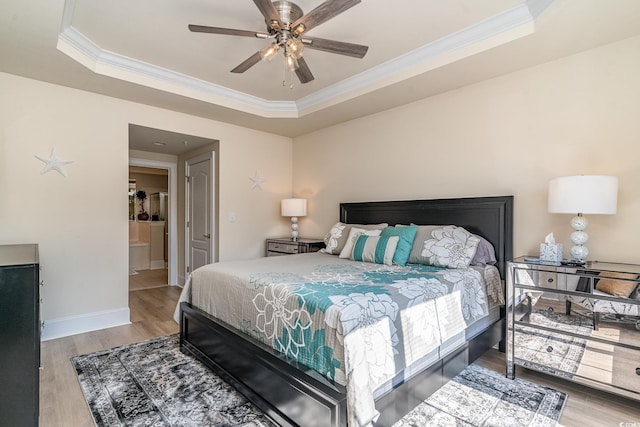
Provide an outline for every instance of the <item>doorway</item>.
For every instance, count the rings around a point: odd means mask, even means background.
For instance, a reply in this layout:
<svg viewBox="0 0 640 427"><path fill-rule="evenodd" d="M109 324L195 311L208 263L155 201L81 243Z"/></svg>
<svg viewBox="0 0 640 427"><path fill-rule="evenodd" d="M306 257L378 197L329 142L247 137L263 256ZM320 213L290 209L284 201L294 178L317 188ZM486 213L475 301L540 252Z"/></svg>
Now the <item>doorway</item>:
<svg viewBox="0 0 640 427"><path fill-rule="evenodd" d="M135 158L129 158L129 291L178 284L177 275L176 201L177 164L174 163Z"/></svg>
<svg viewBox="0 0 640 427"><path fill-rule="evenodd" d="M191 256L185 227L188 220L187 187L183 183L186 176L187 160L205 155L211 157L211 173L209 187L207 194L210 201L206 206L211 206L211 213L204 216L210 219L208 227L211 231L208 238L210 247L209 260L215 261L218 248L217 239L213 236L217 236L218 224L213 218L217 218L218 194L217 187L218 183L219 141L214 139L180 133L133 124L129 124L129 147L130 165L167 170L169 183L168 198L168 284L182 286L188 278L187 261Z"/></svg>

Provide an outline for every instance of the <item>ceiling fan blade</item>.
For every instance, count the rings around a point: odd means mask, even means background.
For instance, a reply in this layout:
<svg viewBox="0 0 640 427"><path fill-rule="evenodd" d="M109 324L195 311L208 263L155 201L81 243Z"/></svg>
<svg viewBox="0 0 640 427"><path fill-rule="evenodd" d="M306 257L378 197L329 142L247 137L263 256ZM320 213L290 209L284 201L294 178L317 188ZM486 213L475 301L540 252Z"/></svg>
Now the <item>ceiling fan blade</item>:
<svg viewBox="0 0 640 427"><path fill-rule="evenodd" d="M311 71L303 57L300 57L298 61L299 68L295 72L298 78L302 84L304 84L314 80L314 77Z"/></svg>
<svg viewBox="0 0 640 427"><path fill-rule="evenodd" d="M258 51L244 61L233 69L230 71L233 73L243 73L253 66L254 65L261 61L261 59L260 52Z"/></svg>
<svg viewBox="0 0 640 427"><path fill-rule="evenodd" d="M345 11L361 2L361 0L328 0L323 3L294 22L291 26L293 30L301 24L304 24L304 32L308 31L316 26L321 24Z"/></svg>
<svg viewBox="0 0 640 427"><path fill-rule="evenodd" d="M195 32L207 33L229 35L249 37L262 38L267 38L269 34L252 31L225 28L195 25L190 24L188 27L190 31Z"/></svg>
<svg viewBox="0 0 640 427"><path fill-rule="evenodd" d="M368 46L319 38L305 37L302 40L306 48L307 48L358 58L363 58L366 54L368 50Z"/></svg>
<svg viewBox="0 0 640 427"><path fill-rule="evenodd" d="M269 0L254 0L255 4L265 18L270 28L276 30L282 27L279 14L276 9L273 3Z"/></svg>

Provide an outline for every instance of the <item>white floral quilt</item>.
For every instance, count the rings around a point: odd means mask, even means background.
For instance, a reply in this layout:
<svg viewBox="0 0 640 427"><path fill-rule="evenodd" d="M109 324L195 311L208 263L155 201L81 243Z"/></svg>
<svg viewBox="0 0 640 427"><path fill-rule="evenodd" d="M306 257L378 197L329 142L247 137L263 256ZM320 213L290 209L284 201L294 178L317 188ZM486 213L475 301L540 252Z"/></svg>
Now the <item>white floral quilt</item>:
<svg viewBox="0 0 640 427"><path fill-rule="evenodd" d="M482 268L452 269L413 264L402 267L351 261L329 254L313 253L207 265L193 272L183 290L180 301L185 301L319 372L329 379L347 387L348 421L350 426L369 426L378 415L374 405L373 391L403 369L439 347L446 340L459 334L469 325L488 315L490 307L504 303L498 270L493 267Z"/></svg>

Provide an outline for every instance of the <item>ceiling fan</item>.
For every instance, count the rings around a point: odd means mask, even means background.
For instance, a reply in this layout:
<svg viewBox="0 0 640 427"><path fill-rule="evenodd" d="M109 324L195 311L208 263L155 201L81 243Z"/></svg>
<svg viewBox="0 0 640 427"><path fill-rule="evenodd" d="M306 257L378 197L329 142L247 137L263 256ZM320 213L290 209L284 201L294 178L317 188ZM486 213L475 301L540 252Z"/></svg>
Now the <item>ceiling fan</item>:
<svg viewBox="0 0 640 427"><path fill-rule="evenodd" d="M301 83L307 83L315 79L302 55L305 48L313 49L358 58L363 58L368 50L367 46L306 36L306 32L347 10L362 1L360 0L327 0L305 15L300 7L290 1L252 0L265 18L267 32L261 32L196 25L189 25L189 31L196 32L251 37L262 39L273 39L272 43L252 55L232 70L233 73L243 73L261 60L270 61L283 49L286 68L296 74Z"/></svg>

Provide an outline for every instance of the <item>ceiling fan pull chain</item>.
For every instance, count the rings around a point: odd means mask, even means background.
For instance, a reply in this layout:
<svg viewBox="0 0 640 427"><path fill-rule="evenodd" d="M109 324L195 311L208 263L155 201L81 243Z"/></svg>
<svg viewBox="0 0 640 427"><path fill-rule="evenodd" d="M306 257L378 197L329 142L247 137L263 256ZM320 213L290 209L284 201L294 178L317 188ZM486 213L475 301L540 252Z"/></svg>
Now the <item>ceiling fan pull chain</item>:
<svg viewBox="0 0 640 427"><path fill-rule="evenodd" d="M293 78L294 71L290 69L287 63L287 59L285 55L283 63L283 74L282 83L283 87L287 87L287 71L289 71L289 78L290 82L289 84L289 88L292 89L294 88L294 76Z"/></svg>
<svg viewBox="0 0 640 427"><path fill-rule="evenodd" d="M282 84L284 88L286 85L286 74L287 70L286 57L285 60L283 62L283 73Z"/></svg>

